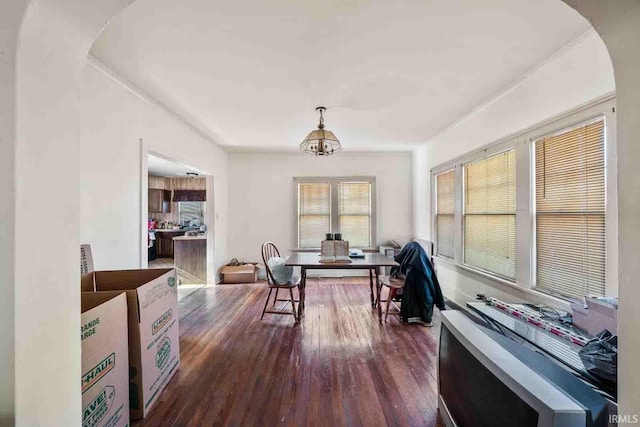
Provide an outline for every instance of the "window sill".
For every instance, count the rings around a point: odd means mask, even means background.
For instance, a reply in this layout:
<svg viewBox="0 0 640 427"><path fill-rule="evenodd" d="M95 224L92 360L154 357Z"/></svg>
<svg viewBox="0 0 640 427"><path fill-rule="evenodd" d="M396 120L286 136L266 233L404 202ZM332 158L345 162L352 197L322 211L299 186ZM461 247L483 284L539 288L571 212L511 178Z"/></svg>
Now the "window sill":
<svg viewBox="0 0 640 427"><path fill-rule="evenodd" d="M530 295L539 301L543 301L547 305L571 312L570 300L563 299L545 292L519 285L515 282L510 281L466 265L460 264L449 258L434 256L433 258L436 263L444 263L459 272L469 273L476 278L480 278L484 279L485 283L490 286L498 285L510 288L526 294Z"/></svg>

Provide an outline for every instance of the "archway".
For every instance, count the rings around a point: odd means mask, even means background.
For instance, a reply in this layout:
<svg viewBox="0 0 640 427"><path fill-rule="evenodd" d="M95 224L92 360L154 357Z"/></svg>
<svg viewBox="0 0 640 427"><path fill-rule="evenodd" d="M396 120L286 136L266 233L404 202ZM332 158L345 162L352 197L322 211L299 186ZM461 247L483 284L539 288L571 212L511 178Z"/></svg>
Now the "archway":
<svg viewBox="0 0 640 427"><path fill-rule="evenodd" d="M110 0L77 2L66 0L14 0L0 5L0 139L4 153L0 158L0 276L0 377L13 379L0 384L0 422L36 425L80 425L80 393L77 384L80 368L80 346L77 336L79 324L79 298L77 290L78 206L78 185L75 166L78 162L77 111L77 92L90 46L102 27L133 0ZM604 2L596 0L563 0L592 22L608 47L614 67L617 86L618 123L619 261L621 345L619 394L622 414L630 414L640 406L640 373L634 368L633 360L640 352L640 337L632 328L640 322L640 313L632 304L640 295L634 279L640 276L640 266L635 259L640 250L640 230L636 223L640 209L640 169L636 164L640 159L640 145L634 143L634 135L640 134L640 45L640 3L635 0ZM32 227L41 223L45 214L47 227Z"/></svg>

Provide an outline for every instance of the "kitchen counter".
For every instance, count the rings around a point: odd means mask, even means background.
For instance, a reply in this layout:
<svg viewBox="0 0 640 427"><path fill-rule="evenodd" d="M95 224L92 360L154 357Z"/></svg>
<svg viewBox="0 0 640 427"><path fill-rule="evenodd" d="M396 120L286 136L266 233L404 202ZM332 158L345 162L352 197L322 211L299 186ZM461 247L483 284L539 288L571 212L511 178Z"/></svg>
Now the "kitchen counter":
<svg viewBox="0 0 640 427"><path fill-rule="evenodd" d="M208 236L204 235L190 236L185 235L183 236L178 236L173 238L174 241L179 240L206 240Z"/></svg>
<svg viewBox="0 0 640 427"><path fill-rule="evenodd" d="M161 232L186 232L186 230L176 229L154 229L148 231Z"/></svg>
<svg viewBox="0 0 640 427"><path fill-rule="evenodd" d="M174 252L174 264L179 277L181 278L182 283L195 284L207 284L206 249L206 235L199 235L197 236L181 236L173 238Z"/></svg>

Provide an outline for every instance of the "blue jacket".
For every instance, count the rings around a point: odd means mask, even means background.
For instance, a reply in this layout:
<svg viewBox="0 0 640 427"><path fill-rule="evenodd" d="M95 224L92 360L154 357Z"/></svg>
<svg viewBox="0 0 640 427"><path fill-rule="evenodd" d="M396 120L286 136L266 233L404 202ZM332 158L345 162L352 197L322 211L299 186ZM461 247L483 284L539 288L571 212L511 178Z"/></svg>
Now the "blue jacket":
<svg viewBox="0 0 640 427"><path fill-rule="evenodd" d="M399 267L394 267L391 271L392 277L401 274L405 276L401 308L401 321L406 322L421 320L428 323L432 320L433 308L435 304L440 310L445 310L445 303L440 286L429 257L420 244L416 242L411 242L404 246L400 253L393 258L399 263Z"/></svg>

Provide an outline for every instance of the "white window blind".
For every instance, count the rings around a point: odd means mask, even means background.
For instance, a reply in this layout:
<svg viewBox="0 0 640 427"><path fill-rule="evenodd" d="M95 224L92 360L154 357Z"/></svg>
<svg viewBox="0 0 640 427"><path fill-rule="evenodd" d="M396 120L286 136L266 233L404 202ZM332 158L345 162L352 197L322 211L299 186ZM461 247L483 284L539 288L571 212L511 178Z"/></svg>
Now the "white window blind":
<svg viewBox="0 0 640 427"><path fill-rule="evenodd" d="M515 280L516 252L515 220L516 216L516 184L515 149L467 164L464 170L464 263L477 268L511 280Z"/></svg>
<svg viewBox="0 0 640 427"><path fill-rule="evenodd" d="M371 217L372 213L371 196L371 184L368 182L340 182L338 185L338 228L344 240L349 240L350 247L371 248Z"/></svg>
<svg viewBox="0 0 640 427"><path fill-rule="evenodd" d="M329 183L298 183L298 199L299 203L298 210L298 246L301 248L320 248L321 242L325 238L325 234L330 232L331 226L331 187Z"/></svg>
<svg viewBox="0 0 640 427"><path fill-rule="evenodd" d="M454 257L454 231L455 209L455 174L453 169L436 176L436 251L437 255L452 258Z"/></svg>
<svg viewBox="0 0 640 427"><path fill-rule="evenodd" d="M600 119L595 122L538 140L535 145L536 199L536 285L538 289L570 297L581 298L585 295L605 295L605 175L604 120Z"/></svg>
<svg viewBox="0 0 640 427"><path fill-rule="evenodd" d="M205 202L190 202L180 201L179 204L179 218L180 224L189 224L192 220L196 220L200 225L204 223L204 210Z"/></svg>

